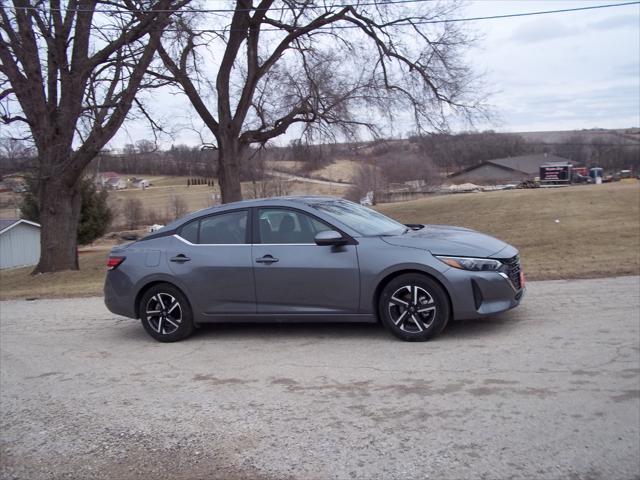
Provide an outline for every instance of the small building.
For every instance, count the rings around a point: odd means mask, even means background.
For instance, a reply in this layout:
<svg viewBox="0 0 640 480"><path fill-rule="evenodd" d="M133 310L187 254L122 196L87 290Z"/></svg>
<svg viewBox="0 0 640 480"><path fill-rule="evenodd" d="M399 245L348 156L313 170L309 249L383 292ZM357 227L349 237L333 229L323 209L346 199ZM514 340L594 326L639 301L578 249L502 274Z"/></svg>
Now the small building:
<svg viewBox="0 0 640 480"><path fill-rule="evenodd" d="M22 219L10 219L0 220L0 269L4 269L35 265L39 262L41 250L40 249L40 225L30 221Z"/></svg>
<svg viewBox="0 0 640 480"><path fill-rule="evenodd" d="M557 156L545 154L535 154L489 160L457 172L449 176L449 180L455 183L496 184L513 183L533 179L538 175L542 165L550 163L570 163L570 160Z"/></svg>
<svg viewBox="0 0 640 480"><path fill-rule="evenodd" d="M143 189L149 188L150 184L149 180L145 179L141 179L133 178L131 182L133 187Z"/></svg>
<svg viewBox="0 0 640 480"><path fill-rule="evenodd" d="M96 178L96 183L104 188L116 190L123 189L127 188L128 183L126 178L119 174L115 172L104 172L98 174Z"/></svg>
<svg viewBox="0 0 640 480"><path fill-rule="evenodd" d="M127 181L125 178L121 177L113 177L108 179L105 185L106 188L114 190L118 190L127 188Z"/></svg>

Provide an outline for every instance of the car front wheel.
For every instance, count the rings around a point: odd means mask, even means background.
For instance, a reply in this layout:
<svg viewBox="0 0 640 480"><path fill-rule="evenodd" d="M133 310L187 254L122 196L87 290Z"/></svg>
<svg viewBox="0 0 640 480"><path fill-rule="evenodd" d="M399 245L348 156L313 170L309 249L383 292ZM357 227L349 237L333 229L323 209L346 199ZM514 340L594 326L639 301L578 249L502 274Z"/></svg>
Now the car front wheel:
<svg viewBox="0 0 640 480"><path fill-rule="evenodd" d="M186 297L174 286L167 284L160 284L152 287L144 294L140 302L140 315L143 326L149 335L160 342L172 342L184 339L194 331L192 310Z"/></svg>
<svg viewBox="0 0 640 480"><path fill-rule="evenodd" d="M379 313L383 324L395 336L406 341L425 341L437 335L445 328L450 316L450 308L447 294L437 282L427 276L419 274L403 274L391 280L383 289L379 301Z"/></svg>

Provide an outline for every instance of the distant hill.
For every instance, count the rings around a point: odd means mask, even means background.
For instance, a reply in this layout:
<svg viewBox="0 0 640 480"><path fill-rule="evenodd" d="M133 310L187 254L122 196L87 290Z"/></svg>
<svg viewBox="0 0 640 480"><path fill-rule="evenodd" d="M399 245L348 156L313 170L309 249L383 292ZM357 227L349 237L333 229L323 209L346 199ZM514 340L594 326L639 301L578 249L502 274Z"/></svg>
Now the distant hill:
<svg viewBox="0 0 640 480"><path fill-rule="evenodd" d="M431 134L402 139L393 138L370 141L307 145L301 142L292 142L287 146L268 146L262 150L256 150L242 166L242 180L252 181L263 176L266 168L336 181L351 181L365 163L381 170L387 181L396 182L427 178L437 179L439 174L449 174L492 159L539 153L553 154L587 165L599 165L611 171L629 168L640 171L640 127L623 129L595 129L531 132L484 132L451 134ZM217 157L209 151L201 151L198 146L176 145L165 151L141 152L137 151L116 153L106 151L94 160L88 170L92 172L103 171L115 171L127 175L177 175L215 177ZM35 166L35 157L27 155L0 155L0 175L29 170Z"/></svg>
<svg viewBox="0 0 640 480"><path fill-rule="evenodd" d="M603 143L621 143L640 144L640 128L630 128L626 129L599 129L579 130L557 131L519 132L513 132L520 136L527 142L531 143L536 142L554 144L565 143L578 138L584 143L591 143L595 141Z"/></svg>

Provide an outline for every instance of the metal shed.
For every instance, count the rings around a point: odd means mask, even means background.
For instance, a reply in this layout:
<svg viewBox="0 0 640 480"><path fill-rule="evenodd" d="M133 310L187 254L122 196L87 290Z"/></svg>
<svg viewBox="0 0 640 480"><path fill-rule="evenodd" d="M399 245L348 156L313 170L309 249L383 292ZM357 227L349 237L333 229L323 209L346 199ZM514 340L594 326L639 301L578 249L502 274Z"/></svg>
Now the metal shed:
<svg viewBox="0 0 640 480"><path fill-rule="evenodd" d="M40 225L30 221L22 219L13 219L11 220L0 220L0 269L12 268L37 264L40 258Z"/></svg>
<svg viewBox="0 0 640 480"><path fill-rule="evenodd" d="M459 183L470 182L480 184L518 182L536 177L539 173L539 169L541 165L551 162L571 163L568 159L552 155L542 154L533 154L497 159L489 160L462 170L449 176L450 180L455 183Z"/></svg>

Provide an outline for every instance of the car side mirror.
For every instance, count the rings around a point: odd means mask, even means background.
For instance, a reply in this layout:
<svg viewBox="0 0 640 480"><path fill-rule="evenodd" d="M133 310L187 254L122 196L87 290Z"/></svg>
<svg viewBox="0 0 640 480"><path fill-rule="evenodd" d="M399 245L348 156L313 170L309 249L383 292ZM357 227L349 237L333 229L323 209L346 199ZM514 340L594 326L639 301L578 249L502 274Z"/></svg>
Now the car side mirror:
<svg viewBox="0 0 640 480"><path fill-rule="evenodd" d="M333 246L345 244L347 241L339 232L331 230L319 232L315 237L315 243L320 246Z"/></svg>

